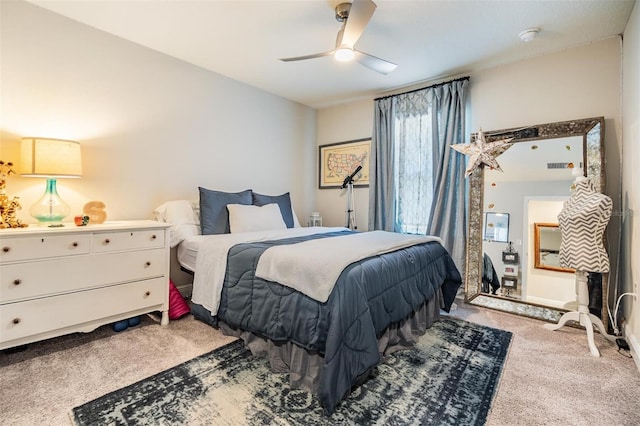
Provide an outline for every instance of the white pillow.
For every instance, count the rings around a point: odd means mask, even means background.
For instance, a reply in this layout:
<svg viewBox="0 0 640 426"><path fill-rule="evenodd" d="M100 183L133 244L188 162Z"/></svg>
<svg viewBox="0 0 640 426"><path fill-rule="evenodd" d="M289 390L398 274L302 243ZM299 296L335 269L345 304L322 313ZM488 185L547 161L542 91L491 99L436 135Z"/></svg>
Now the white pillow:
<svg viewBox="0 0 640 426"><path fill-rule="evenodd" d="M287 227L284 221L278 204L273 203L262 206L235 204L228 204L227 209L229 213L229 218L230 232L234 233L260 231L286 229Z"/></svg>
<svg viewBox="0 0 640 426"><path fill-rule="evenodd" d="M293 205L291 207L294 224L294 228L298 228L302 226L301 225L294 210Z"/></svg>
<svg viewBox="0 0 640 426"><path fill-rule="evenodd" d="M176 200L167 202L156 208L153 212L155 220L171 224L170 233L170 246L174 247L188 237L200 234L199 215L195 213L193 202L186 200Z"/></svg>

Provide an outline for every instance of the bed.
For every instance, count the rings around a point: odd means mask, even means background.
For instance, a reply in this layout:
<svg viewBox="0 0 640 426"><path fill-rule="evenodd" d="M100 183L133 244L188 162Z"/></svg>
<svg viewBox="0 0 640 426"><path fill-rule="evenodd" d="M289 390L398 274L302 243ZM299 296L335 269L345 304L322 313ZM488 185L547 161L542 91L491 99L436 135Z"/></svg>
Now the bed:
<svg viewBox="0 0 640 426"><path fill-rule="evenodd" d="M216 194L216 204L225 203L226 209L218 209L226 218L216 217L219 233L202 234L193 229L176 237L178 259L183 268L194 273L192 312L196 318L244 341L254 354L267 358L273 371L288 373L291 387L304 389L316 395L327 414L331 414L342 399L374 369L384 355L413 344L439 316L441 309L449 311L461 282L460 275L448 253L436 237L404 235L379 231L360 233L343 228L317 227L300 228L288 201L283 208L294 217L286 220L280 202L285 197L263 198L261 206L253 204L254 198L239 207L233 199L222 199ZM203 232L211 222L202 211L210 208L207 190L200 188L199 213L191 212L195 223L200 216L200 227ZM177 219L165 210L156 218L170 222ZM283 224L274 218L280 212Z"/></svg>

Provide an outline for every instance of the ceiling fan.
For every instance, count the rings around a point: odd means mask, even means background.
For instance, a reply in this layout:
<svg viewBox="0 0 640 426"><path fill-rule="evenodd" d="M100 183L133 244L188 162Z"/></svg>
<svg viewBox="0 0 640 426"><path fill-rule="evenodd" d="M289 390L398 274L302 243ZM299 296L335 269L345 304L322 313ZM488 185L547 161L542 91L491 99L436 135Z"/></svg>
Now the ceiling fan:
<svg viewBox="0 0 640 426"><path fill-rule="evenodd" d="M387 74L393 71L397 66L393 63L357 50L353 47L364 31L376 8L376 4L370 0L353 0L352 4L347 2L338 4L335 8L335 16L336 20L343 23L337 35L335 49L330 51L297 57L285 58L279 60L286 62L305 60L333 55L337 61L349 61L354 59L362 65L372 70L382 74Z"/></svg>

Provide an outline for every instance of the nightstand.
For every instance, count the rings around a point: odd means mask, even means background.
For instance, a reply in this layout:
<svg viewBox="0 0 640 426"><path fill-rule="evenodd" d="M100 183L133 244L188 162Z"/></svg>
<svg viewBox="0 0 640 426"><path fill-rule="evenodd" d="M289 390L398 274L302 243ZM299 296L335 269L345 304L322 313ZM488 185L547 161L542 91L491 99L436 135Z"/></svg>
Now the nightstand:
<svg viewBox="0 0 640 426"><path fill-rule="evenodd" d="M162 313L161 325L168 325L169 265L169 224L152 221L122 221L78 227L71 223L59 228L50 228L34 225L25 228L0 230L0 350L74 332L89 332L100 326L157 310Z"/></svg>

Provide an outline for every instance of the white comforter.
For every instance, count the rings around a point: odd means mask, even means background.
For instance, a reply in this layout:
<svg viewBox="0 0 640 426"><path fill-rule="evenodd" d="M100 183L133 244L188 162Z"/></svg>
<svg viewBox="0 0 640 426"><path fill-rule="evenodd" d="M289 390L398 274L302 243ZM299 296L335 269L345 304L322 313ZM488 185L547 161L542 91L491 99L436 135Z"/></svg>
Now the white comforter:
<svg viewBox="0 0 640 426"><path fill-rule="evenodd" d="M328 238L311 240L292 245L276 246L267 249L260 257L256 271L256 276L268 280L293 288L306 295L322 303L326 302L342 271L350 264L369 257L390 252L413 245L433 241L442 242L438 237L395 233L380 231L373 231Z"/></svg>
<svg viewBox="0 0 640 426"><path fill-rule="evenodd" d="M403 234L379 231L373 231L330 238L312 240L290 245L270 247L262 255L257 265L256 276L293 288L320 302L326 302L339 276L345 267L359 260L405 247L431 241L440 241L438 237ZM272 231L267 231L192 237L202 239L196 261L192 300L208 309L213 315L217 314L225 273L227 257L230 248L236 244L246 242L266 241L301 236L345 230L347 228L311 227Z"/></svg>

